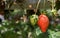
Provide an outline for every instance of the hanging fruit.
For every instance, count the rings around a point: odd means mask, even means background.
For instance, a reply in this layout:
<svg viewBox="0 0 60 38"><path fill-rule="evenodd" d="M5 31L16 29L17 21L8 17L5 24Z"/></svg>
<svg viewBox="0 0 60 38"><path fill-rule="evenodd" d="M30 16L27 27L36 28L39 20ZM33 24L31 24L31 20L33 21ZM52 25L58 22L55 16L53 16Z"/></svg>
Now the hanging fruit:
<svg viewBox="0 0 60 38"><path fill-rule="evenodd" d="M38 16L34 14L30 16L30 21L31 25L35 25L37 23L38 17Z"/></svg>
<svg viewBox="0 0 60 38"><path fill-rule="evenodd" d="M51 9L53 10L51 11L56 17L57 11L55 9Z"/></svg>
<svg viewBox="0 0 60 38"><path fill-rule="evenodd" d="M46 32L47 29L49 25L49 20L47 16L43 14L42 14L37 18L39 18L38 21L38 25L40 28L42 32Z"/></svg>

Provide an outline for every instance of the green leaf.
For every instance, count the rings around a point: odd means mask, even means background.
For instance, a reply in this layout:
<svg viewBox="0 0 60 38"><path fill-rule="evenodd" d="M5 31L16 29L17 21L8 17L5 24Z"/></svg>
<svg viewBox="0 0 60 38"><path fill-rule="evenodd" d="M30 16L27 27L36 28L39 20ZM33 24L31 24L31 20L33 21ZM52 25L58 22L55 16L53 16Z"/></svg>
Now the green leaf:
<svg viewBox="0 0 60 38"><path fill-rule="evenodd" d="M37 37L40 33L42 33L39 27L37 28L36 29L36 33Z"/></svg>

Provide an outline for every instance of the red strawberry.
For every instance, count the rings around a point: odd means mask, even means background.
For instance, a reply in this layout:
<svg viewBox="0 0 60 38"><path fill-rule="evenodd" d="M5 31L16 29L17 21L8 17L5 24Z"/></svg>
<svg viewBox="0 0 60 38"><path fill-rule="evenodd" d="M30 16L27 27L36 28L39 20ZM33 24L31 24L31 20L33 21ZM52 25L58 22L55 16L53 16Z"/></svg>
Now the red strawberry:
<svg viewBox="0 0 60 38"><path fill-rule="evenodd" d="M43 14L42 13L39 17L38 21L38 25L40 28L42 32L46 32L47 29L49 25L49 20L47 16Z"/></svg>

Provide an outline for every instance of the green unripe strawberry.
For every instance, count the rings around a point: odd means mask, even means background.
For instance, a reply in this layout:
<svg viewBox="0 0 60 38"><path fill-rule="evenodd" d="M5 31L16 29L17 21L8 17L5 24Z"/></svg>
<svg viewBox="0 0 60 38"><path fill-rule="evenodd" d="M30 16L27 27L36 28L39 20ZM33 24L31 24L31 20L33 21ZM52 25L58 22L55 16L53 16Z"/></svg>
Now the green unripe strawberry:
<svg viewBox="0 0 60 38"><path fill-rule="evenodd" d="M57 11L55 9L52 9L51 11L56 17Z"/></svg>
<svg viewBox="0 0 60 38"><path fill-rule="evenodd" d="M34 14L30 16L30 21L31 25L35 25L37 23L38 17L38 16Z"/></svg>

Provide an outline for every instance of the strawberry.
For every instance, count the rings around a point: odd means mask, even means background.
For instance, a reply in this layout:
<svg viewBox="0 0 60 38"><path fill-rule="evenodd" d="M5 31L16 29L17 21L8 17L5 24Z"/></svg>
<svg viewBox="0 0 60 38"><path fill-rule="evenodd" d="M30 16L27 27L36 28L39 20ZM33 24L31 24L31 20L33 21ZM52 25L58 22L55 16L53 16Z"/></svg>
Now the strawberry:
<svg viewBox="0 0 60 38"><path fill-rule="evenodd" d="M47 16L43 14L42 14L37 18L39 18L38 21L38 25L40 28L42 32L46 32L47 29L49 25L49 20Z"/></svg>
<svg viewBox="0 0 60 38"><path fill-rule="evenodd" d="M30 21L31 25L35 25L37 23L38 17L38 16L34 14L30 16Z"/></svg>

